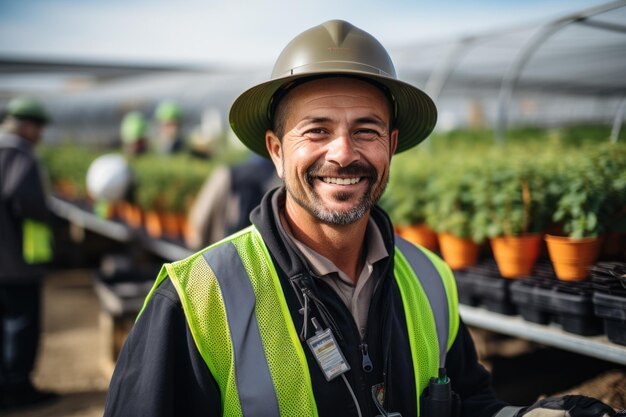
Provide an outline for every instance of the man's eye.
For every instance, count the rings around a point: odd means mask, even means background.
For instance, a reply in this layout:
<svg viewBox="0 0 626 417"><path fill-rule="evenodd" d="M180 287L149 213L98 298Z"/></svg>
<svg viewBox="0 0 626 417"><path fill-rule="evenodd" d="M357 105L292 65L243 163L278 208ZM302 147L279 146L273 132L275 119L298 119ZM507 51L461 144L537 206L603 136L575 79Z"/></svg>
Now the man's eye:
<svg viewBox="0 0 626 417"><path fill-rule="evenodd" d="M308 136L317 138L323 136L327 133L325 129L321 128L313 128L315 129L310 129L306 131L306 135Z"/></svg>
<svg viewBox="0 0 626 417"><path fill-rule="evenodd" d="M354 133L356 137L366 139L371 139L376 138L380 136L380 134L378 131L371 129L359 129Z"/></svg>

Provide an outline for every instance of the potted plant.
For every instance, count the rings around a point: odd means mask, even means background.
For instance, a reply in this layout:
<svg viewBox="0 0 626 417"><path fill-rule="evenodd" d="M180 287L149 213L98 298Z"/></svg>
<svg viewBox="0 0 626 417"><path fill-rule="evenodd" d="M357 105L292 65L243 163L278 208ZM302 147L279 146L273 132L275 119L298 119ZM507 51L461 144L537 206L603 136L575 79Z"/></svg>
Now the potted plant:
<svg viewBox="0 0 626 417"><path fill-rule="evenodd" d="M477 264L480 252L480 245L485 237L474 231L472 227L472 218L474 214L474 202L472 194L472 184L478 174L479 168L466 163L449 163L445 171L440 171L429 185L429 193L432 197L426 206L426 220L428 224L433 226L438 233L440 250L445 261L454 269L462 269Z"/></svg>
<svg viewBox="0 0 626 417"><path fill-rule="evenodd" d="M607 180L594 162L593 157L584 154L573 156L565 160L560 173L553 178L558 184L552 188L559 190L553 220L562 225L563 236L547 234L546 239L548 252L558 278L562 280L584 280L588 275L588 267L594 263L598 256L601 243L600 236L604 228L601 220L606 214L605 210L609 204L610 194L607 190Z"/></svg>
<svg viewBox="0 0 626 417"><path fill-rule="evenodd" d="M46 146L38 150L38 154L41 159L44 169L48 176L54 192L61 197L71 201L85 200L87 196L85 180L88 169L91 164L101 152L91 149L82 148L71 144L56 146Z"/></svg>
<svg viewBox="0 0 626 417"><path fill-rule="evenodd" d="M503 156L492 160L488 172L484 173L482 181L477 181L474 190L474 195L476 210L473 221L475 230L484 230L489 238L495 260L501 275L507 278L513 278L530 274L539 255L542 241L542 233L550 213L545 190L545 172L544 168L518 151L516 161L511 161Z"/></svg>
<svg viewBox="0 0 626 417"><path fill-rule="evenodd" d="M392 219L397 233L407 240L432 251L436 251L438 245L436 232L426 224L426 206L431 199L428 184L433 177L435 170L430 158L421 157L416 151L408 154L398 156L393 165L394 174L391 179L386 192L381 200L381 204L389 214Z"/></svg>
<svg viewBox="0 0 626 417"><path fill-rule="evenodd" d="M598 156L596 159L596 165L601 172L607 183L606 188L608 195L603 223L605 226L605 232L600 256L603 255L610 258L623 259L626 255L626 146L614 144L606 144L598 150Z"/></svg>
<svg viewBox="0 0 626 417"><path fill-rule="evenodd" d="M145 155L132 161L132 165L135 176L135 181L133 193L133 199L136 204L134 210L138 210L142 213L141 217L143 220L131 217L129 226L137 228L142 223L149 236L159 239L163 233L163 227L159 213L162 209L163 201L163 192L167 189L166 185L169 175L167 159L160 156ZM131 210L133 210L133 204L131 204Z"/></svg>

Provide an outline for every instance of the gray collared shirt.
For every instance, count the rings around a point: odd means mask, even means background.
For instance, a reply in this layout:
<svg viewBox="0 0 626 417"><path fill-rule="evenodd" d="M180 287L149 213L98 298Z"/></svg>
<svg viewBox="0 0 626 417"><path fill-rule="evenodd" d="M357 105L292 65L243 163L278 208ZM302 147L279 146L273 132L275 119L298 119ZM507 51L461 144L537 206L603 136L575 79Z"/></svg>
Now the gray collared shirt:
<svg viewBox="0 0 626 417"><path fill-rule="evenodd" d="M350 278L331 261L294 237L285 219L281 207L279 226L282 232L291 239L307 261L311 269L337 293L351 313L362 338L365 336L367 319L371 299L380 278L372 274L375 263L389 256L380 231L375 222L370 218L366 229L365 238L366 251L365 262L355 285Z"/></svg>

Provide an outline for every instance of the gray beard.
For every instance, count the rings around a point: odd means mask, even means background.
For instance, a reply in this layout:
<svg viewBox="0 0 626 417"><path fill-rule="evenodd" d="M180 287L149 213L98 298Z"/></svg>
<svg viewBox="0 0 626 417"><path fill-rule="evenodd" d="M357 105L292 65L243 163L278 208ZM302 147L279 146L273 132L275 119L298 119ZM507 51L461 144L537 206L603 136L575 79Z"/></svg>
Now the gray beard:
<svg viewBox="0 0 626 417"><path fill-rule="evenodd" d="M315 204L308 204L308 202L300 198L291 191L289 185L285 183L286 189L287 191L297 204L306 209L309 213L322 222L328 224L342 226L352 224L356 222L364 216L377 202L371 199L371 194L369 190L357 206L347 211L334 211L324 210L321 203L316 194L313 194Z"/></svg>
<svg viewBox="0 0 626 417"><path fill-rule="evenodd" d="M318 195L313 188L312 184L314 177L310 175L306 183L311 193L311 201L309 201L292 190L288 181L284 181L286 190L294 201L317 219L324 223L332 225L343 226L353 224L362 218L378 201L382 195L388 183L388 177L374 190L374 186L370 185L360 201L355 207L346 211L339 211L325 210L322 202ZM347 201L350 197L350 193L338 193L334 197L340 201ZM374 182L375 178L370 178L368 180ZM374 195L372 191L375 191Z"/></svg>

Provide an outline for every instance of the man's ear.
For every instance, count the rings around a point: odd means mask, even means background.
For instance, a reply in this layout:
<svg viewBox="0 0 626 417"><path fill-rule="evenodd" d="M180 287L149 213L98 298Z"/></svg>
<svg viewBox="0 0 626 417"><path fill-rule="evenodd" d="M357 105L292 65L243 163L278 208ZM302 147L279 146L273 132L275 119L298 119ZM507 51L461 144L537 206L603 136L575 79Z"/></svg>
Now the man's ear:
<svg viewBox="0 0 626 417"><path fill-rule="evenodd" d="M281 141L275 134L272 130L267 130L265 137L266 143L266 147L274 165L279 178L283 179L282 146Z"/></svg>
<svg viewBox="0 0 626 417"><path fill-rule="evenodd" d="M391 132L389 136L390 144L390 157L394 155L397 147L398 142L399 130L396 128L391 131Z"/></svg>

